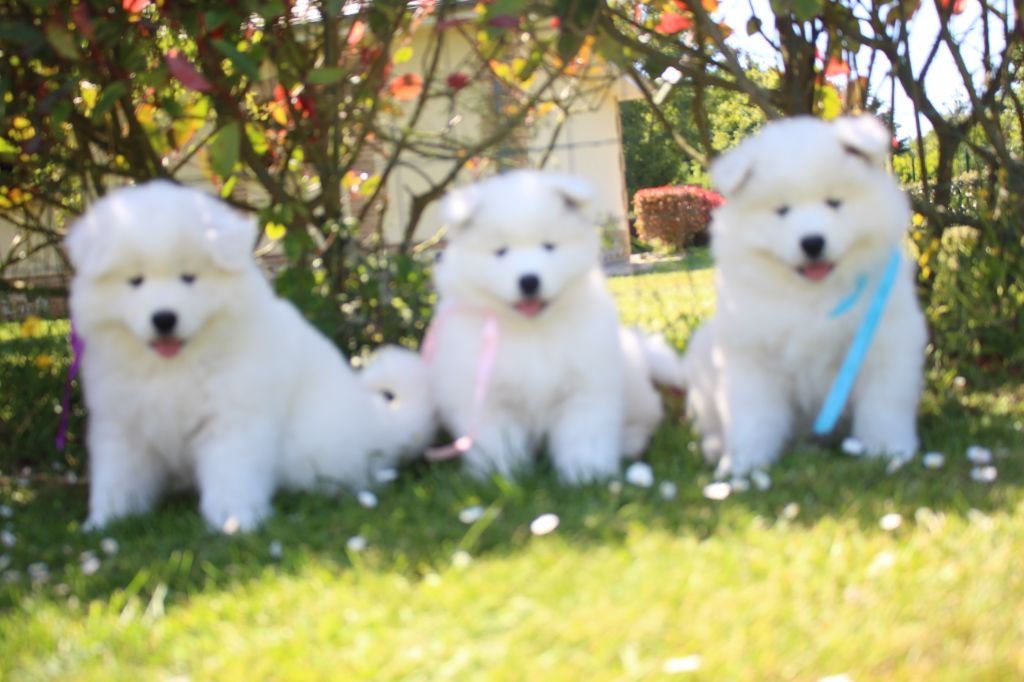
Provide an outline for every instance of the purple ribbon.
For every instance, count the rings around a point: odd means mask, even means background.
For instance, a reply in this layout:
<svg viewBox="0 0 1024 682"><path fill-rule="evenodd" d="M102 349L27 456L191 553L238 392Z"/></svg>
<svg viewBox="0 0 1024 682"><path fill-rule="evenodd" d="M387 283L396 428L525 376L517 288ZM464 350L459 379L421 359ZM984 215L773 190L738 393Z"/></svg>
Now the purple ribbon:
<svg viewBox="0 0 1024 682"><path fill-rule="evenodd" d="M69 427L71 399L72 395L72 383L78 374L81 360L85 347L84 340L76 333L73 321L72 320L69 338L72 354L71 362L68 368L62 399L62 408L59 425L55 441L57 451L63 452L66 445L66 439Z"/></svg>

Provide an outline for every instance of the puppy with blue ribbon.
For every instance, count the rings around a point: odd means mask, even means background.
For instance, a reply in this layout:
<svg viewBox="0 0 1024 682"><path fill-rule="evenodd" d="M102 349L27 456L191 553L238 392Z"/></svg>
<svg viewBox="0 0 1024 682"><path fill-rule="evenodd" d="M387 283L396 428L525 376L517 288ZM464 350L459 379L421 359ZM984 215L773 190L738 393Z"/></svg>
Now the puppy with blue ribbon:
<svg viewBox="0 0 1024 682"><path fill-rule="evenodd" d="M773 122L713 162L710 176L727 201L713 215L711 231L716 270L717 311L693 336L683 362L688 404L707 460L717 465L717 475L744 475L772 464L787 445L802 437L848 429L870 455L905 461L918 449L916 421L928 332L916 298L912 261L903 254L905 235L911 216L909 199L886 168L892 136L880 122L866 115L827 122L804 116Z"/></svg>

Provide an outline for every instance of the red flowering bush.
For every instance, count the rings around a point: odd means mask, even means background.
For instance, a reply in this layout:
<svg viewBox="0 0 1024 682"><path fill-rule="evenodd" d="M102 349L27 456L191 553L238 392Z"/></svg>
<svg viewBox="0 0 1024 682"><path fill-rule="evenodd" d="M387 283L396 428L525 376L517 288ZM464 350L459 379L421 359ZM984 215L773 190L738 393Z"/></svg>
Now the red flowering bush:
<svg viewBox="0 0 1024 682"><path fill-rule="evenodd" d="M716 192L698 186L682 185L647 188L636 192L633 201L638 236L645 241L658 241L669 247L681 248L706 231L711 217L711 210L723 203L723 198Z"/></svg>

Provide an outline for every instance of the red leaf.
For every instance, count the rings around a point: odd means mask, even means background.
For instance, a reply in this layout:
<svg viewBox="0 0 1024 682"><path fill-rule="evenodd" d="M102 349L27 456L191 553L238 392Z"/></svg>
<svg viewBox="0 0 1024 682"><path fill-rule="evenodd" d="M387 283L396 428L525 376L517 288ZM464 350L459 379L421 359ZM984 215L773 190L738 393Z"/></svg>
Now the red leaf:
<svg viewBox="0 0 1024 682"><path fill-rule="evenodd" d="M359 43L365 35L366 26L364 22L356 20L352 25L348 35L347 41L348 45L353 46Z"/></svg>
<svg viewBox="0 0 1024 682"><path fill-rule="evenodd" d="M172 76L178 80L181 84L188 88L202 92L210 92L213 88L212 84L200 74L184 55L183 55L176 49L171 49L165 56L165 60Z"/></svg>
<svg viewBox="0 0 1024 682"><path fill-rule="evenodd" d="M397 76L390 82L388 89L391 94L396 100L403 101L409 101L419 97L423 89L423 79L419 74L413 73L410 73Z"/></svg>
<svg viewBox="0 0 1024 682"><path fill-rule="evenodd" d="M828 77L845 76L849 75L851 70L849 65L846 61L832 56L829 60L825 68L825 76Z"/></svg>
<svg viewBox="0 0 1024 682"><path fill-rule="evenodd" d="M460 72L455 72L448 76L447 81L448 87L453 90L457 91L462 89L469 85L471 81L468 76Z"/></svg>
<svg viewBox="0 0 1024 682"><path fill-rule="evenodd" d="M965 11L967 2L966 0L939 0L939 4L944 10L949 10L952 5L952 14L957 15L961 14Z"/></svg>
<svg viewBox="0 0 1024 682"><path fill-rule="evenodd" d="M85 37L91 41L94 37L94 28L89 15L87 6L83 1L73 7L70 12L70 17L77 30Z"/></svg>
<svg viewBox="0 0 1024 682"><path fill-rule="evenodd" d="M455 28L470 22L464 18L451 18L449 19L445 19L437 22L435 26L435 32L442 32L450 28Z"/></svg>
<svg viewBox="0 0 1024 682"><path fill-rule="evenodd" d="M132 14L138 14L146 7L151 4L151 0L122 0L122 8L126 11Z"/></svg>
<svg viewBox="0 0 1024 682"><path fill-rule="evenodd" d="M501 15L497 15L489 19L487 23L492 27L504 29L518 29L520 20L518 16L503 14Z"/></svg>
<svg viewBox="0 0 1024 682"><path fill-rule="evenodd" d="M654 30L659 33L666 35L674 34L692 27L693 23L691 18L674 12L664 12L661 16L659 24Z"/></svg>

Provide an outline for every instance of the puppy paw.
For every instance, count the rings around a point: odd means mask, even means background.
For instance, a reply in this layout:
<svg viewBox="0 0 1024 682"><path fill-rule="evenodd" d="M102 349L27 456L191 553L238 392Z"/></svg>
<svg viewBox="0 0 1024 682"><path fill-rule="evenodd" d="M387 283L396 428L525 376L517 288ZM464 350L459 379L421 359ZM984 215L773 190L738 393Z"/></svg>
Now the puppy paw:
<svg viewBox="0 0 1024 682"><path fill-rule="evenodd" d="M92 512L81 525L81 530L86 533L100 531L104 529L110 519Z"/></svg>
<svg viewBox="0 0 1024 682"><path fill-rule="evenodd" d="M204 501L201 505L201 513L211 529L228 535L232 535L239 532L251 532L259 528L264 519L270 515L270 505L266 503L262 504L230 504L214 501Z"/></svg>
<svg viewBox="0 0 1024 682"><path fill-rule="evenodd" d="M571 485L584 485L608 480L619 474L619 463L617 458L613 460L604 460L579 458L573 459L561 458L556 463L556 469L559 479L564 483Z"/></svg>

